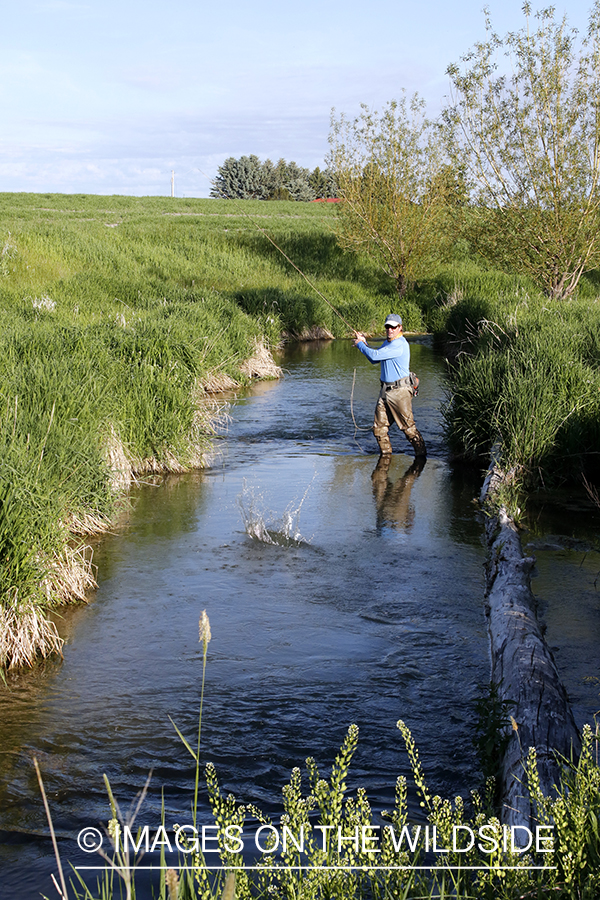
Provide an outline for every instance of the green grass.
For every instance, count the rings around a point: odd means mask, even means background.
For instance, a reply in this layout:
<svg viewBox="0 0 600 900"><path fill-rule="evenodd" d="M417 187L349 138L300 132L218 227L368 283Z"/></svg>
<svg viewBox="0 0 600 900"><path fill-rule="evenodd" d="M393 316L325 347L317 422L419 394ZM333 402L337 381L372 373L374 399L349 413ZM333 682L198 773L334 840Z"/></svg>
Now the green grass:
<svg viewBox="0 0 600 900"><path fill-rule="evenodd" d="M14 559L26 552L15 545L15 535L25 534L28 565L7 564L4 554L0 568L0 602L17 601L27 609L32 603L46 607L53 601L40 581L69 541L71 526L91 518L108 523L117 501L108 459L112 447L121 448L135 471L194 465L208 441L208 422L198 422L198 385L209 372L228 373L240 379L239 364L253 353L254 340L264 339L263 329L231 302L214 295L198 301L157 299L140 307L128 322L107 318L76 325L58 310L45 312L21 307L0 313L0 484L10 486L10 495L0 495L0 541L12 542Z"/></svg>
<svg viewBox="0 0 600 900"><path fill-rule="evenodd" d="M4 277L0 277L0 302L12 305L48 295L58 306L75 312L78 321L94 320L98 315L117 316L161 295L184 297L215 292L265 320L276 317L278 326L294 332L314 323L330 327L337 337L350 332L345 325L302 279L259 229L267 233L353 326L371 331L381 328L381 318L396 304L393 283L364 259L340 250L335 239L335 209L328 205L285 202L186 200L163 198L86 197L55 195L0 195L0 247L6 248L2 261ZM407 301L402 310L408 330L422 330L423 324L418 305Z"/></svg>
<svg viewBox="0 0 600 900"><path fill-rule="evenodd" d="M485 460L494 444L502 446L504 467L513 473L511 504L515 509L525 491L553 479L597 474L600 460L600 345L598 272L582 279L577 299L567 302L548 302L529 281L514 274L490 271L472 261L465 241L456 243L454 264L441 266L398 302L393 283L367 257L342 251L336 241L336 208L328 204L20 194L0 194L0 546L7 548L0 566L0 618L9 609L47 609L55 594L43 582L82 521L109 521L117 499L110 465L111 453L122 450L134 467L162 470L197 464L208 438L198 418L198 386L214 375L244 381L239 367L259 342L273 349L283 334L300 335L322 327L337 337L350 336L349 326L373 334L392 308L403 316L406 332L428 329L441 336L450 360L451 399L445 411L448 441L456 456ZM0 665L11 662L10 651L0 642ZM317 291L283 257L272 241L298 266Z"/></svg>
<svg viewBox="0 0 600 900"><path fill-rule="evenodd" d="M488 460L492 446L500 447L503 468L512 475L512 487L505 498L514 510L535 487L585 477L597 479L600 469L600 297L594 273L582 280L578 296L569 301L550 301L525 279L464 264L451 268L420 288L420 300L430 327L437 335L448 356L451 395L444 411L448 441L456 456L474 460Z"/></svg>
<svg viewBox="0 0 600 900"><path fill-rule="evenodd" d="M317 326L339 336L351 334L349 328L290 265L260 229L267 233L355 328L374 332L395 303L392 284L365 260L339 250L334 236L335 210L325 204L19 194L0 194L0 546L3 550L0 566L0 665L29 663L37 651L44 652L48 634L45 611L66 594L56 590L56 566L78 529L109 522L118 500L110 459L116 454L134 469L163 471L198 465L208 441L209 423L198 418L199 386L216 376L244 382L240 367L260 343L272 350L283 334L302 334ZM419 306L409 301L401 309L408 329L424 328ZM26 634L10 636L19 618L30 623Z"/></svg>

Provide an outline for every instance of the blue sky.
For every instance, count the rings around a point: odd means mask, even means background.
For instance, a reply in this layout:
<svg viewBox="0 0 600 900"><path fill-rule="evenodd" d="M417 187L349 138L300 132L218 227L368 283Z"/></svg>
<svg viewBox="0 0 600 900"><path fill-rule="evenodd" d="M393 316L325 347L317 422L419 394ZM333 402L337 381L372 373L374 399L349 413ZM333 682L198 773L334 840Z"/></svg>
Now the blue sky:
<svg viewBox="0 0 600 900"><path fill-rule="evenodd" d="M0 37L0 191L24 191L144 195L170 194L171 170L175 171L176 196L208 196L211 178L226 157L252 153L277 160L280 156L311 168L324 164L331 109L353 116L363 102L378 109L403 89L423 95L432 114L438 111L450 86L444 71L484 35L483 0L463 0L459 3L404 0L305 0L300 4L271 0L169 0L23 0L4 4ZM499 34L522 27L522 0L488 0L493 22ZM568 11L569 24L585 30L590 3L571 0ZM556 4L557 13L563 15L567 5Z"/></svg>

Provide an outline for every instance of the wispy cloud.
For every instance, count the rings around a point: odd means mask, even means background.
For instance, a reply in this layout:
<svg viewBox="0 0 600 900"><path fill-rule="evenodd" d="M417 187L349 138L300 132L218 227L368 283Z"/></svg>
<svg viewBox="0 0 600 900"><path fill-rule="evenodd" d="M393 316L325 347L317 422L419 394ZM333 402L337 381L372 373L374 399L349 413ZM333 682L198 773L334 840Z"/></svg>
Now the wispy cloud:
<svg viewBox="0 0 600 900"><path fill-rule="evenodd" d="M156 64L142 64L122 69L116 73L117 80L130 86L155 93L171 92L180 88L186 83L186 74L184 70L178 67Z"/></svg>
<svg viewBox="0 0 600 900"><path fill-rule="evenodd" d="M357 0L305 0L302 9L272 0L230 0L228 7L188 0L172 0L168 7L156 0L23 0L9 5L0 38L0 190L16 190L160 193L170 187L170 171L176 169L176 188L183 193L207 195L210 187L198 172L200 167L212 177L226 157L252 153L274 159L282 156L307 166L322 165L326 154L331 108L353 117L363 102L377 109L404 89L424 95L431 114L436 114L448 89L445 67L460 58L483 33L482 0L461 0L460 9L442 0L431 0L424 6L396 0L371 0L368 10ZM499 32L520 26L522 0L487 0ZM570 0L569 18L576 26L586 21L588 0Z"/></svg>

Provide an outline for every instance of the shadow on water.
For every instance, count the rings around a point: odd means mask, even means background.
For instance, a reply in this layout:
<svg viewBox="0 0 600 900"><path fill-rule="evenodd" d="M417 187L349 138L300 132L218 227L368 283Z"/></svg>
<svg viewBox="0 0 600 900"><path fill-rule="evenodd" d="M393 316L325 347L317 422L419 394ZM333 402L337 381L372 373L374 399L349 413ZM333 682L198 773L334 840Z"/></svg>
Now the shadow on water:
<svg viewBox="0 0 600 900"><path fill-rule="evenodd" d="M594 714L600 717L600 540L600 511L583 489L570 487L548 492L542 491L530 498L524 523L526 527L523 537L525 552L537 558L532 587L538 603L538 613L547 628L546 635L561 677L567 688L576 720L580 725L592 721Z"/></svg>
<svg viewBox="0 0 600 900"><path fill-rule="evenodd" d="M169 722L170 715L190 741L196 735L202 668L197 619L205 608L211 621L202 734L202 757L215 763L223 789L279 817L281 791L294 767L312 755L324 770L332 763L350 723L358 723L361 734L348 789L364 786L375 811L392 805L396 777L409 771L396 721L402 717L413 731L431 787L447 796L473 787L475 763L469 737L473 697L488 678L488 648L484 617L481 528L472 503L480 482L479 471L454 473L446 460L439 406L444 390L443 366L426 341L412 341L412 366L422 379L414 415L430 450L426 466L416 466L401 433L391 434L395 453L389 464L379 464L371 426L379 374L346 342L290 348L283 361L287 374L282 382L258 385L236 401L228 431L216 441L212 466L200 474L171 478L135 489L120 533L106 536L96 549L99 587L88 607L66 610L59 624L66 641L64 660L48 662L0 687L2 746L0 785L0 896L28 899L55 891L48 877L54 866L31 759L39 758L65 859L79 866L89 861L75 843L79 829L107 822L109 812L102 776L106 771L116 795L127 806L153 769L153 780L140 822L158 827L163 799L167 825L189 821L193 776L192 760ZM198 821L212 823L204 793Z"/></svg>

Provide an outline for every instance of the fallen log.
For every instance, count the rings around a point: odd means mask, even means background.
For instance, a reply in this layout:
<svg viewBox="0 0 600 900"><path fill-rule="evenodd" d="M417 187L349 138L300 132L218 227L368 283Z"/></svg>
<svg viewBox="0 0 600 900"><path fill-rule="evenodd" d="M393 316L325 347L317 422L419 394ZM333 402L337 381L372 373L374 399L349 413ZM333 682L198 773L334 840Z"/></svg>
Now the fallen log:
<svg viewBox="0 0 600 900"><path fill-rule="evenodd" d="M554 793L553 789L559 782L561 769L557 754L568 758L579 749L579 737L566 691L562 684L551 652L546 642L536 614L536 602L530 586L531 571L536 563L534 558L524 556L517 528L504 507L494 501L495 492L506 477L496 463L492 463L483 486L481 500L485 505L488 515L486 522L487 557L486 568L486 609L491 650L491 679L498 687L499 699L513 702L510 711L514 721L501 767L502 821L508 825L531 825L532 811L526 785L524 764L530 747L536 747L540 785L546 795Z"/></svg>

